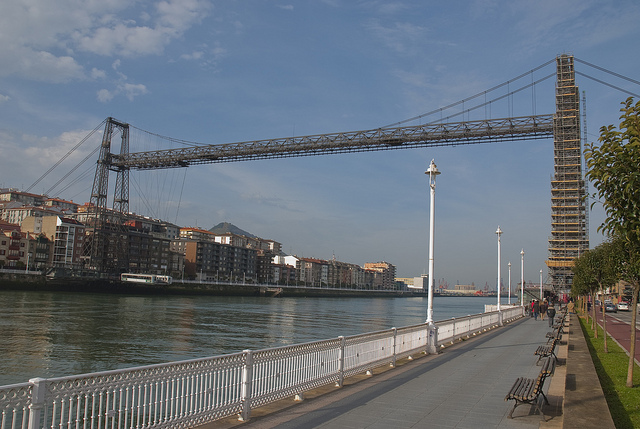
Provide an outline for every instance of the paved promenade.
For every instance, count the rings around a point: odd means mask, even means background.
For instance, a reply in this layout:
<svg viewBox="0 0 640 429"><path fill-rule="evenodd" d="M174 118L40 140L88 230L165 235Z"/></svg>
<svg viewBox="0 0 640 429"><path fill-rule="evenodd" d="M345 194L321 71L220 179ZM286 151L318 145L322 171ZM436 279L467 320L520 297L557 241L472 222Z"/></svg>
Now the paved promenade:
<svg viewBox="0 0 640 429"><path fill-rule="evenodd" d="M532 406L524 404L517 407L511 420L508 415L514 404L513 400L506 403L504 399L517 377L536 378L540 372L534 352L539 345L546 344L545 334L550 330L547 322L525 318L447 347L440 354L425 356L374 376L332 391L279 411L268 410L263 416L256 410L251 421L242 423L230 419L205 426L211 428L240 426L244 428L381 428L536 428L541 427L542 419ZM567 353L566 339L570 335L565 333L565 347L559 353L560 362L554 375L546 380L544 389L551 404L543 407L546 419L542 427L562 427L562 406L564 394Z"/></svg>
<svg viewBox="0 0 640 429"><path fill-rule="evenodd" d="M578 316L573 314L565 325L562 340L557 351L558 361L554 374L545 381L544 391L551 404L543 406L545 417L543 421L533 406L519 405L510 420L508 415L514 405L513 401L505 402L505 396L517 377L536 378L540 371L534 352L539 345L546 344L546 333L550 331L547 320L537 321L527 317L445 348L437 355L429 355L401 363L395 369L379 368L371 378L364 375L349 378L342 389L329 386L307 393L303 402L294 403L289 399L255 410L249 422L240 422L233 417L202 426L198 429L244 428L250 429L283 428L320 428L325 429L364 428L371 429L410 428L515 428L614 429L614 425L589 353L586 340L579 325ZM612 315L607 315L608 330L617 342L628 350L630 326Z"/></svg>

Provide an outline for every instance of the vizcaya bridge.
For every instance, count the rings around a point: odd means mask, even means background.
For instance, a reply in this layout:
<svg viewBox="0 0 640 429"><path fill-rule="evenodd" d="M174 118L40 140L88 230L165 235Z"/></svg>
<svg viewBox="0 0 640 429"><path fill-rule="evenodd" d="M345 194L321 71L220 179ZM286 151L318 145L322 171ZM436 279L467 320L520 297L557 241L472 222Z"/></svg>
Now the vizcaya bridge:
<svg viewBox="0 0 640 429"><path fill-rule="evenodd" d="M128 268L128 249L125 223L129 208L129 173L131 169L145 170L187 167L192 165L344 153L428 147L464 145L502 141L541 139L554 137L554 174L551 184L552 223L548 259L549 283L557 290L567 289L571 286L573 260L589 247L586 191L582 169L579 90L575 81L574 56L564 54L556 58L555 115L550 114L463 122L431 123L425 125L378 128L371 130L302 136L224 144L207 145L133 153L129 153L129 125L111 118L107 118L90 199L91 221L87 226L89 232L86 255L90 258L90 267L100 272L123 272ZM117 174L112 208L107 208L108 178L111 171ZM121 137L120 154L111 153L112 137L119 132Z"/></svg>

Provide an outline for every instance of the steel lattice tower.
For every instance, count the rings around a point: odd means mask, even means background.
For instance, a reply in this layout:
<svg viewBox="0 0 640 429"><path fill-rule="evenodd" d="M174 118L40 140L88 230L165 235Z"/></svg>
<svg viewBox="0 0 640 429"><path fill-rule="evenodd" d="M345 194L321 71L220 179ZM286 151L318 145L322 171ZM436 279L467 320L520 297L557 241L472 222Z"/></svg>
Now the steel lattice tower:
<svg viewBox="0 0 640 429"><path fill-rule="evenodd" d="M101 273L106 272L122 272L128 268L128 251L129 247L127 229L124 224L129 210L129 167L114 166L112 162L111 141L115 131L120 131L121 137L120 156L129 154L129 125L118 121L110 117L106 121L99 158L97 164L92 190L89 209L92 213L85 248L85 254L90 260L89 267ZM117 172L115 191L112 211L108 207L108 178L110 170Z"/></svg>
<svg viewBox="0 0 640 429"><path fill-rule="evenodd" d="M556 106L556 116L554 120L554 176L551 182L551 236L549 240L549 258L546 262L549 276L548 282L557 290L566 290L571 287L573 276L572 267L576 258L589 248L586 190L582 169L582 146L580 128L580 102L579 91L575 81L574 57L566 54L557 57Z"/></svg>

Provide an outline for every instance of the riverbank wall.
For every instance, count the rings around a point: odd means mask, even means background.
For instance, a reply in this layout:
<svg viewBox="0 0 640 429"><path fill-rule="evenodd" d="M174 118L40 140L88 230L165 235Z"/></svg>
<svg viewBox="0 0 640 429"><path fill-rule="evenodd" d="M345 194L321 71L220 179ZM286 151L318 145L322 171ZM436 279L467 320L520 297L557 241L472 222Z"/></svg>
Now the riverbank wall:
<svg viewBox="0 0 640 429"><path fill-rule="evenodd" d="M50 291L69 292L147 295L202 295L225 296L254 296L277 297L407 297L426 296L426 292L341 289L282 286L272 285L233 284L186 283L176 282L169 285L153 285L130 283L112 279L99 279L88 277L48 277L44 275L34 274L4 273L0 271L0 290Z"/></svg>

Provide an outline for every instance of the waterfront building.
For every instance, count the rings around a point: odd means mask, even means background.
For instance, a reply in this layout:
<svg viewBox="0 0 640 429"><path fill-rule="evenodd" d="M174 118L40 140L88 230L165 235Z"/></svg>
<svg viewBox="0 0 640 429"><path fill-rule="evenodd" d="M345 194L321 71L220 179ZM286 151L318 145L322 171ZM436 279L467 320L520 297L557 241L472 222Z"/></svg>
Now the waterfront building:
<svg viewBox="0 0 640 429"><path fill-rule="evenodd" d="M296 267L299 271L299 281L306 286L319 287L328 286L328 262L329 261L311 258L298 258L297 265Z"/></svg>
<svg viewBox="0 0 640 429"><path fill-rule="evenodd" d="M391 290L395 288L395 279L396 267L388 262L381 261L374 263L365 263L364 269L380 274L378 275L374 275L371 283L374 289L387 289Z"/></svg>
<svg viewBox="0 0 640 429"><path fill-rule="evenodd" d="M129 220L127 224L129 228L128 232L129 242L129 258L128 256L129 267L128 272L138 273L161 274L175 275L173 256L171 250L171 240L162 233L152 233L144 226L142 222Z"/></svg>
<svg viewBox="0 0 640 429"><path fill-rule="evenodd" d="M219 243L238 247L244 247L267 251L271 252L274 256L281 253L281 243L268 239L261 238L242 230L239 228L227 222L223 222L208 230L214 234L214 240Z"/></svg>
<svg viewBox="0 0 640 429"><path fill-rule="evenodd" d="M50 265L53 243L45 234L36 234L26 233L28 237L28 252L27 261L28 269L30 270L45 271Z"/></svg>
<svg viewBox="0 0 640 429"><path fill-rule="evenodd" d="M0 267L14 269L23 268L26 266L27 260L28 238L22 234L18 225L11 224L4 222L0 224Z"/></svg>
<svg viewBox="0 0 640 429"><path fill-rule="evenodd" d="M18 202L18 206L4 208L2 212L2 220L12 223L20 225L24 219L31 216L36 217L53 216L62 215L62 210L55 208L44 208L40 206L24 205Z"/></svg>
<svg viewBox="0 0 640 429"><path fill-rule="evenodd" d="M274 282L278 284L285 285L292 285L296 284L297 280L297 271L295 266L282 263L278 264L276 263L272 263L273 270L273 274Z"/></svg>
<svg viewBox="0 0 640 429"><path fill-rule="evenodd" d="M355 288L363 286L359 281L361 277L360 272L364 271L361 266L354 264L338 261L335 258L327 263L328 271L328 281L329 287L339 288L344 287Z"/></svg>
<svg viewBox="0 0 640 429"><path fill-rule="evenodd" d="M265 284L269 284L273 282L275 278L274 268L272 263L274 254L270 250L258 249L256 252L256 278L258 283Z"/></svg>
<svg viewBox="0 0 640 429"><path fill-rule="evenodd" d="M222 244L215 241L214 234L206 230L191 228L181 228L180 239L171 241L171 249L184 254L184 273L186 277L204 281L255 282L257 267L257 250Z"/></svg>
<svg viewBox="0 0 640 429"><path fill-rule="evenodd" d="M54 268L81 269L83 265L83 245L85 233L85 226L76 220L58 215L48 215L44 216L28 216L22 221L21 226L23 231L38 235L43 234L53 246L49 254L49 266Z"/></svg>
<svg viewBox="0 0 640 429"><path fill-rule="evenodd" d="M419 277L414 277L412 283L409 287L409 289L417 289L421 290L428 291L429 284L428 281L428 274L424 274Z"/></svg>
<svg viewBox="0 0 640 429"><path fill-rule="evenodd" d="M72 201L68 201L57 198L48 198L44 200L43 205L46 207L51 207L56 208L66 213L77 213L79 204L75 203Z"/></svg>
<svg viewBox="0 0 640 429"><path fill-rule="evenodd" d="M39 206L44 204L46 197L42 195L38 195L19 191L13 188L4 188L0 190L0 201L11 201L21 203L22 205L26 205Z"/></svg>

